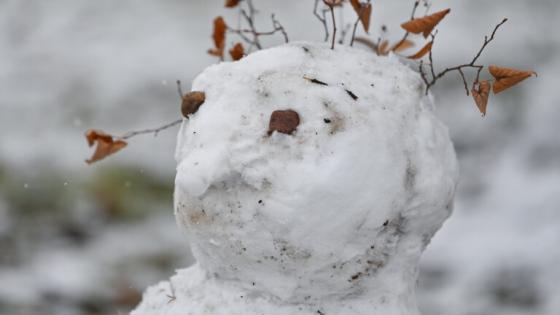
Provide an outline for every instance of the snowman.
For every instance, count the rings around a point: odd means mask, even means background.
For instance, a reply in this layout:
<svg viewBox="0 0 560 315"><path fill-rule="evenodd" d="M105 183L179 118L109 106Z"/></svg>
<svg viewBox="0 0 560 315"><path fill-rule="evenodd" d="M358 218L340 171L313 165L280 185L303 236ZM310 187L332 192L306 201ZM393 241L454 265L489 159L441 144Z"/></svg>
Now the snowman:
<svg viewBox="0 0 560 315"><path fill-rule="evenodd" d="M432 237L451 213L458 176L457 160L447 129L435 116L431 98L425 95L421 77L395 56L380 56L355 48L339 46L334 49L322 44L298 42L256 52L236 62L224 62L209 67L194 80L193 88L200 100L186 116L179 132L176 150L175 213L179 227L187 236L197 264L179 272L169 280L149 288L133 315L193 315L212 314L275 315L310 314L354 315L363 314L404 315L419 314L415 296L419 259Z"/></svg>

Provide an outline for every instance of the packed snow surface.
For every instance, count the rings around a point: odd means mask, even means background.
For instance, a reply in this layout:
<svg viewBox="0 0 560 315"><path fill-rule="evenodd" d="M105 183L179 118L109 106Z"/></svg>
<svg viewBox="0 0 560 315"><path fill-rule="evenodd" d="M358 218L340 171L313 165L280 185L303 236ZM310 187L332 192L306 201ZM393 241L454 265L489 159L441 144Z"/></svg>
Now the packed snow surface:
<svg viewBox="0 0 560 315"><path fill-rule="evenodd" d="M458 174L456 157L446 129L434 115L431 100L425 96L421 78L395 56L379 57L368 51L339 46L332 50L324 44L295 43L253 53L237 62L224 62L207 68L193 83L193 91L205 91L206 100L199 110L184 121L179 134L176 156L178 162L175 196L175 210L178 223L189 237L198 264L180 272L169 281L149 288L134 315L175 314L418 314L414 294L419 256L451 211ZM292 109L299 114L300 123L293 134L267 133L272 111Z"/></svg>

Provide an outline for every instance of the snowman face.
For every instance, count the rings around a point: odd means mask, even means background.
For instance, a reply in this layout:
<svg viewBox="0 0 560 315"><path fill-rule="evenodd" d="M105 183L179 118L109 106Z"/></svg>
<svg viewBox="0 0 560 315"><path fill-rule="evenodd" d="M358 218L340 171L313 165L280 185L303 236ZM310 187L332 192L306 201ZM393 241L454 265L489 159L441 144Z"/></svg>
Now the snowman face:
<svg viewBox="0 0 560 315"><path fill-rule="evenodd" d="M283 299L301 301L329 295L352 295L380 283L397 272L410 273L428 241L449 214L457 176L455 155L446 130L432 114L430 102L423 97L419 77L395 59L375 57L362 51L343 48L333 51L320 45L298 43L255 53L235 63L223 63L209 68L194 81L193 90L205 91L205 103L182 124L177 147L178 164L175 197L175 210L178 222L188 233L193 251L201 266L216 277L237 280L248 288L259 288ZM288 116L278 118L279 111Z"/></svg>

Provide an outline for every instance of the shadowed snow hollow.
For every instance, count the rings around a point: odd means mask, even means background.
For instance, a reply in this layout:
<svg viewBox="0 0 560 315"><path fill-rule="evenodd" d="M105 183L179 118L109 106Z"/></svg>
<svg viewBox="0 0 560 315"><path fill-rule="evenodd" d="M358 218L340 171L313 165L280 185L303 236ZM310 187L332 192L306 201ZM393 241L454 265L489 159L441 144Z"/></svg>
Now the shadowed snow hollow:
<svg viewBox="0 0 560 315"><path fill-rule="evenodd" d="M208 68L194 80L193 90L205 92L206 100L198 111L185 120L179 134L176 156L178 163L175 197L175 210L179 225L189 236L197 265L148 290L142 303L133 314L348 314L418 314L414 294L419 256L450 213L458 175L456 157L446 129L434 115L430 99L425 97L421 78L394 56L378 57L370 52L344 47L333 50L322 44L296 43L256 52L237 62L225 62ZM267 133L271 112L288 109L298 112L300 121L294 134ZM170 304L168 296L172 290L175 297Z"/></svg>

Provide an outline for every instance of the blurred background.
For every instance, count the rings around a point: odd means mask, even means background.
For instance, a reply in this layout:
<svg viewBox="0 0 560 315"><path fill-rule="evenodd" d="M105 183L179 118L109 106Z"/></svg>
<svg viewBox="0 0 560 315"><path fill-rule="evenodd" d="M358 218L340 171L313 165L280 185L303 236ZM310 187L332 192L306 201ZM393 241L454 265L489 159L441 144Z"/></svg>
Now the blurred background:
<svg viewBox="0 0 560 315"><path fill-rule="evenodd" d="M175 164L173 157L176 129L164 131L155 138L149 135L133 138L125 150L90 167L83 162L91 153L82 134L88 128L99 128L115 134L162 125L180 117L175 80L182 79L186 91L193 77L207 66L217 61L205 52L211 45L212 18L223 14L227 21L236 21L236 11L223 9L223 1L183 0L95 0L0 0L0 315L126 314L140 299L142 290L194 262L185 239L175 226L171 205ZM481 118L471 98L465 95L460 79L453 74L438 83L433 92L440 118L449 126L463 171L454 214L436 237L423 258L418 294L424 315L560 314L560 151L560 93L558 87L560 69L559 0L526 0L433 0L432 12L450 6L453 12L441 23L434 55L436 66L454 65L471 60L484 38L503 17L510 18L481 58L482 63L536 70L540 76L491 99L487 117ZM259 12L258 25L263 31L270 28L269 14L274 12L293 40L322 40L322 26L312 15L314 0L254 0ZM408 19L413 1L375 0L371 38L376 39L382 24L388 25L388 38L395 40L403 36L398 25ZM348 6L342 20L341 25L354 21L354 14ZM268 47L282 42L281 35L264 40Z"/></svg>

